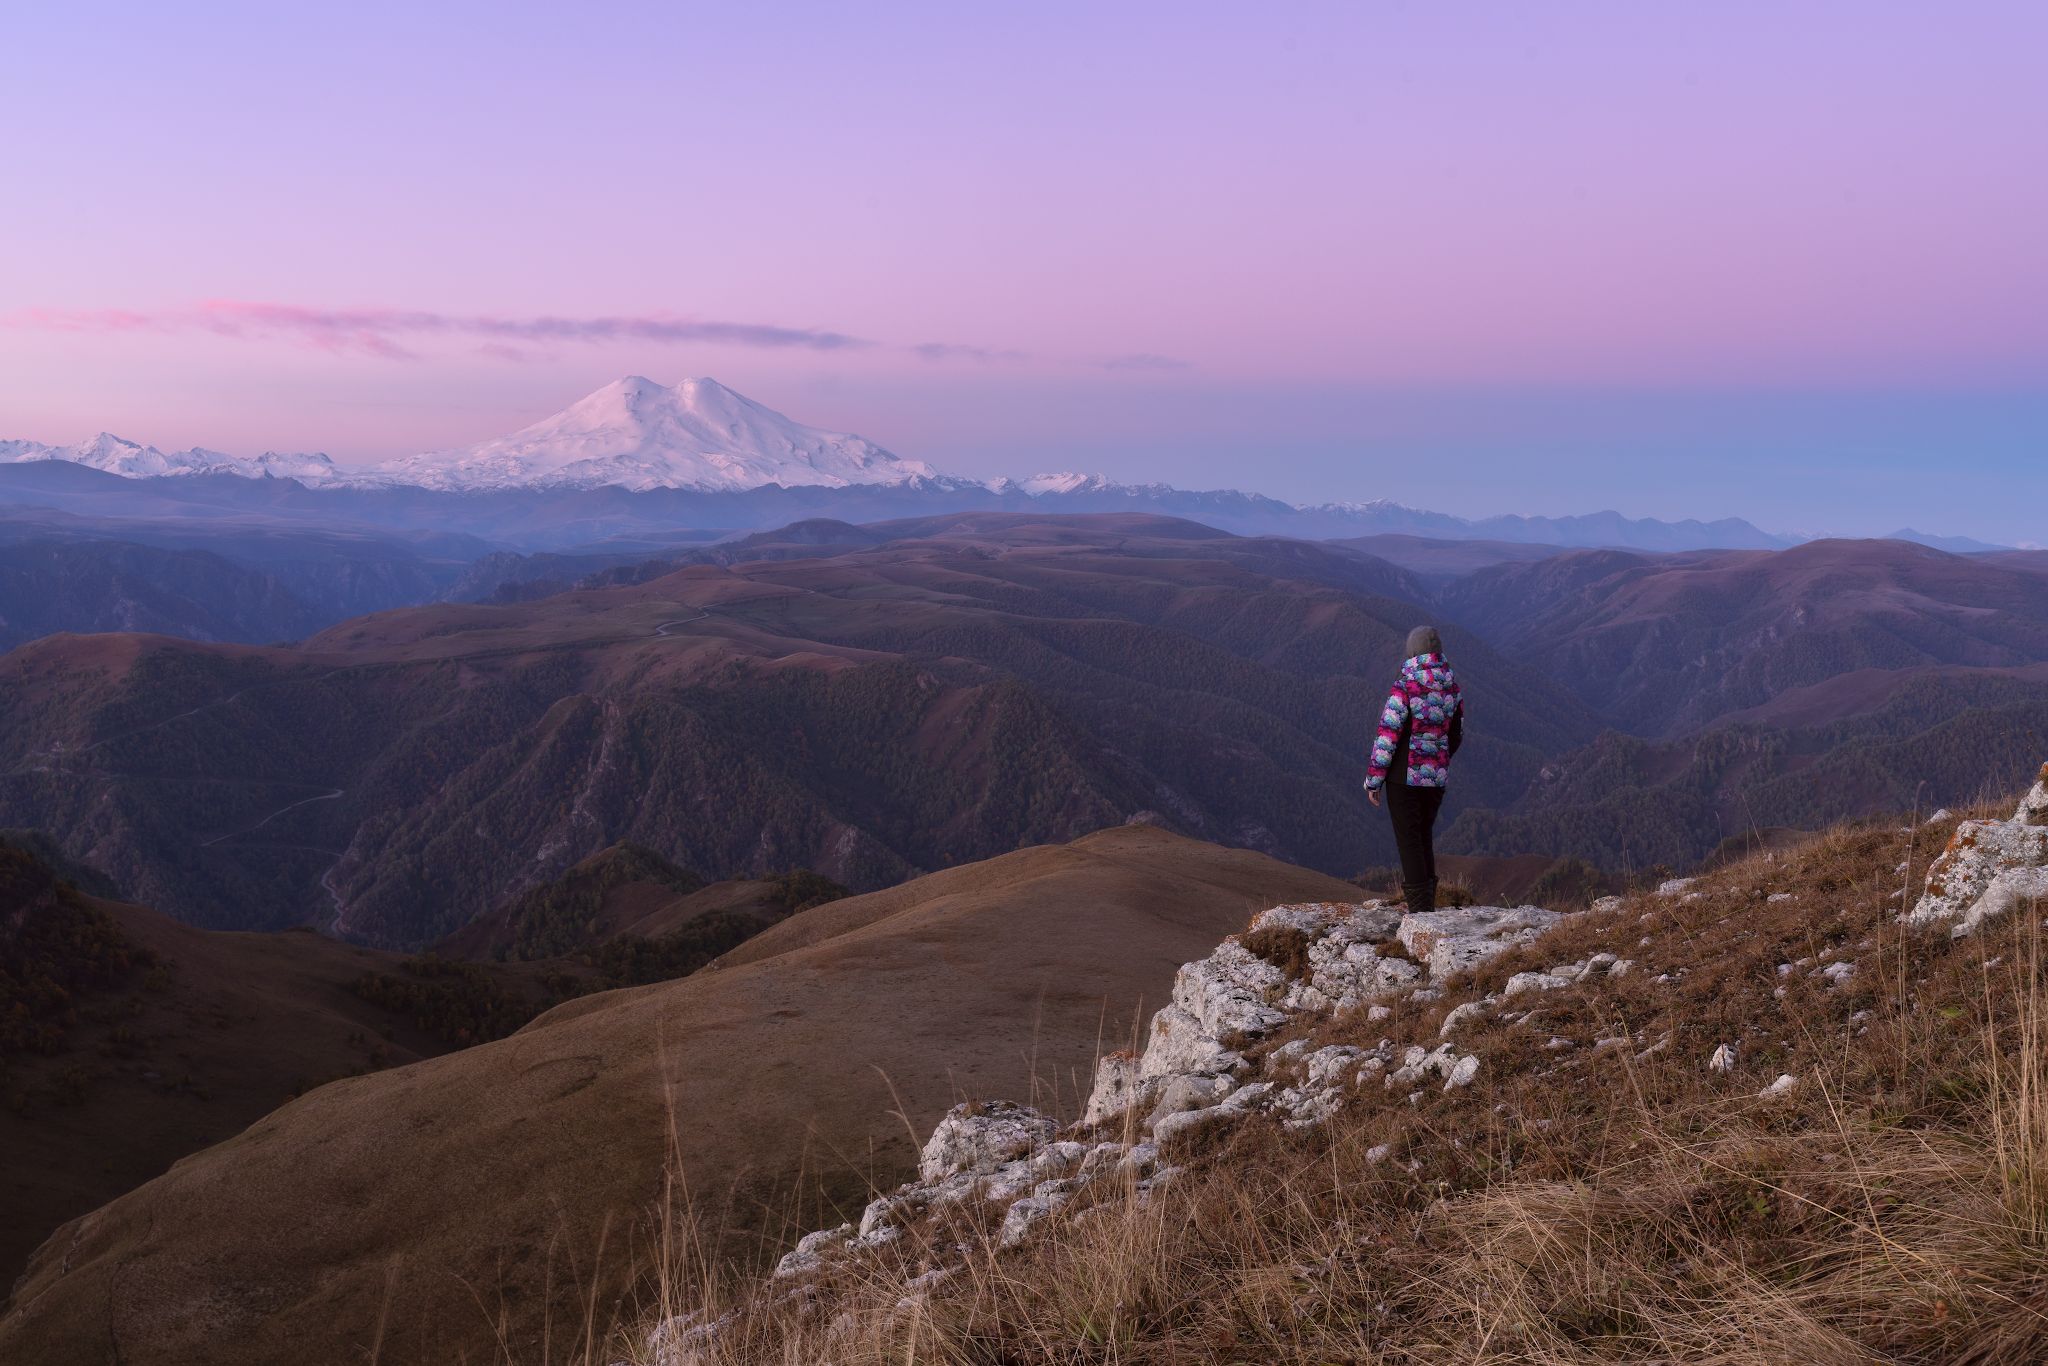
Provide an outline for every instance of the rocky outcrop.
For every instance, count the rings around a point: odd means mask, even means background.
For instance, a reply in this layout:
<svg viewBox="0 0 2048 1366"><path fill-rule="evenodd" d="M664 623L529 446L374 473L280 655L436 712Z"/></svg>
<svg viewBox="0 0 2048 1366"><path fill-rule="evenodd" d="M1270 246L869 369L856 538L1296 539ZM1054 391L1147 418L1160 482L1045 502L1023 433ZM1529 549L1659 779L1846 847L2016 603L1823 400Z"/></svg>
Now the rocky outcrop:
<svg viewBox="0 0 2048 1366"><path fill-rule="evenodd" d="M1374 1093L1405 1098L1430 1085L1451 1092L1473 1084L1482 1061L1450 1040L1453 1025L1484 1015L1513 995L1563 988L1589 976L1625 972L1629 965L1611 953L1513 978L1510 990L1459 1005L1429 1047L1383 1039L1375 1046L1333 1045L1317 1049L1301 1038L1273 1047L1273 1036L1304 1020L1363 1010L1368 1020L1390 1015L1386 1002L1403 994L1426 1002L1444 993L1446 980L1534 939L1564 917L1539 908L1468 907L1412 915L1369 902L1289 905L1269 909L1205 958L1181 966L1168 1004L1153 1016L1142 1052L1103 1056L1081 1123L1063 1131L1048 1115L1003 1101L957 1105L939 1123L921 1154L918 1179L869 1203L859 1222L808 1234L777 1266L776 1277L791 1281L895 1242L923 1221L973 1201L1001 1209L1000 1245L1017 1245L1087 1187L1109 1178L1141 1200L1178 1173L1167 1154L1257 1114L1294 1128L1321 1124L1351 1099Z"/></svg>
<svg viewBox="0 0 2048 1366"><path fill-rule="evenodd" d="M1952 936L1971 935L1983 922L2000 916L2029 900L2048 900L2048 765L2044 765L2036 783L2020 801L2011 820L1963 821L1944 850L1931 866L1922 898L1903 918L1909 924L1926 927L1947 922Z"/></svg>
<svg viewBox="0 0 2048 1366"><path fill-rule="evenodd" d="M800 1279L901 1238L906 1268L925 1267L913 1284L954 1274L978 1235L933 1217L949 1206L974 1200L996 1247L1017 1247L1053 1221L1088 1219L1110 1200L1146 1201L1201 1158L1210 1137L1255 1120L1295 1131L1323 1124L1350 1105L1401 1106L1486 1085L1488 1063L1508 1030L1549 1030L1551 1020L1590 1018L1583 1002L1564 1012L1545 1008L1543 998L1636 972L1631 960L1609 950L1510 974L1491 992L1478 992L1468 973L1508 951L1538 945L1566 916L1534 907L1469 907L1413 915L1369 902L1284 905L1265 911L1205 958L1181 966L1168 1004L1153 1017L1142 1050L1103 1057L1081 1123L1061 1130L1049 1116L1002 1103L957 1107L941 1121L925 1151L919 1179L872 1203L858 1224L810 1235L782 1261L776 1275L793 1298L812 1294ZM1926 894L1905 919L1962 934L2026 898L2048 896L2048 767L2010 820L1965 822L1929 875ZM1720 1041L1703 1066L1759 1106L1797 1105L1815 1084L1798 1071L1740 1081L1748 1059L1742 1041ZM1715 896L1717 884L1676 878L1632 899L1603 898L1595 907L1618 945L1649 944L1626 913ZM1591 1039L1556 1036L1539 1045L1547 1053L1646 1060L1678 1050L1671 1029L1652 1039L1616 1026ZM1800 977L1828 990L1852 989L1860 972L1855 959L1833 951L1777 966L1782 998ZM1364 1042L1358 1024L1421 1021L1427 1037ZM1796 894L1755 887L1749 893L1774 906L1797 900ZM1384 1144L1366 1152L1370 1163L1391 1160L1394 1149ZM1685 974L1681 967L1649 978L1660 985ZM1320 1027L1335 1016L1347 1017L1338 1030ZM1398 1008L1441 1001L1435 1010Z"/></svg>

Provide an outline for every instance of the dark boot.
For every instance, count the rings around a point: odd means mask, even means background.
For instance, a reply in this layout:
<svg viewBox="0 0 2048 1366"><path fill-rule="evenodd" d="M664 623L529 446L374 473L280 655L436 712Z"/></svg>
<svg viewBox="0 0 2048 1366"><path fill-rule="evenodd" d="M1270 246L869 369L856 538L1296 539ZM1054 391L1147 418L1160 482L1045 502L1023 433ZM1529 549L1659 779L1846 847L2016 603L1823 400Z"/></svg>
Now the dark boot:
<svg viewBox="0 0 2048 1366"><path fill-rule="evenodd" d="M1435 882L1405 883L1403 888L1407 912L1411 914L1431 912L1435 907Z"/></svg>

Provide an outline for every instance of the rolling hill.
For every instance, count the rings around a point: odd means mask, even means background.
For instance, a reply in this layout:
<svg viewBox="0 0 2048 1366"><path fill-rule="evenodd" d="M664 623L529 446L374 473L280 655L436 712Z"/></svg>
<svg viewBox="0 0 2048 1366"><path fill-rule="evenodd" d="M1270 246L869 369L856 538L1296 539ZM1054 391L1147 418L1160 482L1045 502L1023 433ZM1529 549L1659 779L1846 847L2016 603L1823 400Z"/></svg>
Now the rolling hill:
<svg viewBox="0 0 2048 1366"><path fill-rule="evenodd" d="M292 1097L329 1080L404 1064L511 1032L549 1008L597 990L679 979L794 914L843 897L846 890L802 869L773 879L706 884L647 851L615 845L487 915L426 957L412 958L340 943L313 932L245 933L197 930L119 898L91 869L58 867L42 841L0 832L0 1145L10 1216L0 1228L0 1285L13 1280L33 1248L58 1224L142 1184L190 1153L226 1137Z"/></svg>
<svg viewBox="0 0 2048 1366"><path fill-rule="evenodd" d="M274 935L212 933L187 927L142 907L84 896L21 845L0 843L0 974L8 1020L26 1022L35 1034L6 1037L0 1056L0 1153L8 1217L0 1222L0 1281L12 1281L34 1246L59 1224L157 1176L178 1158L230 1135L305 1089L340 1076L429 1057L448 1047L398 1013L377 1008L347 989L357 975L391 966L392 957L304 932Z"/></svg>
<svg viewBox="0 0 2048 1366"><path fill-rule="evenodd" d="M562 1326L631 1292L626 1253L644 1248L674 1161L707 1225L730 1230L719 1251L751 1261L827 1209L850 1210L915 1166L912 1140L962 1093L1029 1095L1056 1109L1086 1092L1094 1058L1165 997L1175 969L1266 904L1344 896L1346 884L1247 852L1198 843L1154 828L1128 826L1060 846L1028 849L797 914L709 971L674 982L574 1000L498 1043L320 1087L59 1232L39 1251L0 1325L0 1358L57 1366L118 1358L131 1366L192 1362L254 1366L301 1354L310 1341L338 1359L381 1351L383 1361L483 1360L503 1342L531 1354L549 1321Z"/></svg>

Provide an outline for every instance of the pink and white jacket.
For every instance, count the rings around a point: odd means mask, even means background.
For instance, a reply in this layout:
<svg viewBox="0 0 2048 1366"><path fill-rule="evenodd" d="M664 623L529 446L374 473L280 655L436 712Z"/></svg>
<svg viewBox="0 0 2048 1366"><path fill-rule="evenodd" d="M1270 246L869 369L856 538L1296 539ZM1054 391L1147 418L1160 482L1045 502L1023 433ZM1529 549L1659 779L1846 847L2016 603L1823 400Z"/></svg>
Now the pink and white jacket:
<svg viewBox="0 0 2048 1366"><path fill-rule="evenodd" d="M1447 787L1450 760L1462 741L1463 701L1456 675L1439 654L1429 653L1405 660L1400 677L1384 704L1369 760L1366 788L1376 790L1385 786L1393 773L1401 773L1407 786L1431 788Z"/></svg>

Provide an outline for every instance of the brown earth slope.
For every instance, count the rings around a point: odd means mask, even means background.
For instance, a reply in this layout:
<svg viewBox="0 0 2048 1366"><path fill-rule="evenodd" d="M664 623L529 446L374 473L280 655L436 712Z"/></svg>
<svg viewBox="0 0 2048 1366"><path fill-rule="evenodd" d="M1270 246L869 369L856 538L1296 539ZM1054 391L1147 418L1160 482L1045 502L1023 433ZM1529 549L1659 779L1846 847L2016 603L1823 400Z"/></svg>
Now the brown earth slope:
<svg viewBox="0 0 2048 1366"><path fill-rule="evenodd" d="M258 1363L379 1359L387 1363L492 1360L502 1340L533 1361L550 1318L558 1351L574 1334L587 1290L608 1314L623 1285L623 1252L662 1197L673 1123L681 1170L700 1209L776 1240L830 1203L846 1210L912 1166L911 1141L962 1095L1030 1095L1071 1108L1097 1054L1165 998L1174 970L1269 903L1345 896L1346 884L1245 851L1219 848L1146 827L1124 827L931 875L911 884L801 912L716 968L679 981L571 1001L501 1042L321 1088L61 1231L39 1251L0 1326L0 1359L48 1363Z"/></svg>
<svg viewBox="0 0 2048 1366"><path fill-rule="evenodd" d="M7 1102L0 1113L0 1285L12 1281L35 1246L56 1226L160 1174L175 1160L236 1132L299 1092L337 1077L413 1061L445 1051L448 1045L418 1029L401 1013L379 1009L346 990L364 972L391 970L395 956L337 943L307 931L272 935L197 931L142 907L86 899L142 957L142 964L106 990L71 993L76 1019L60 1052L7 1057L0 1069Z"/></svg>

